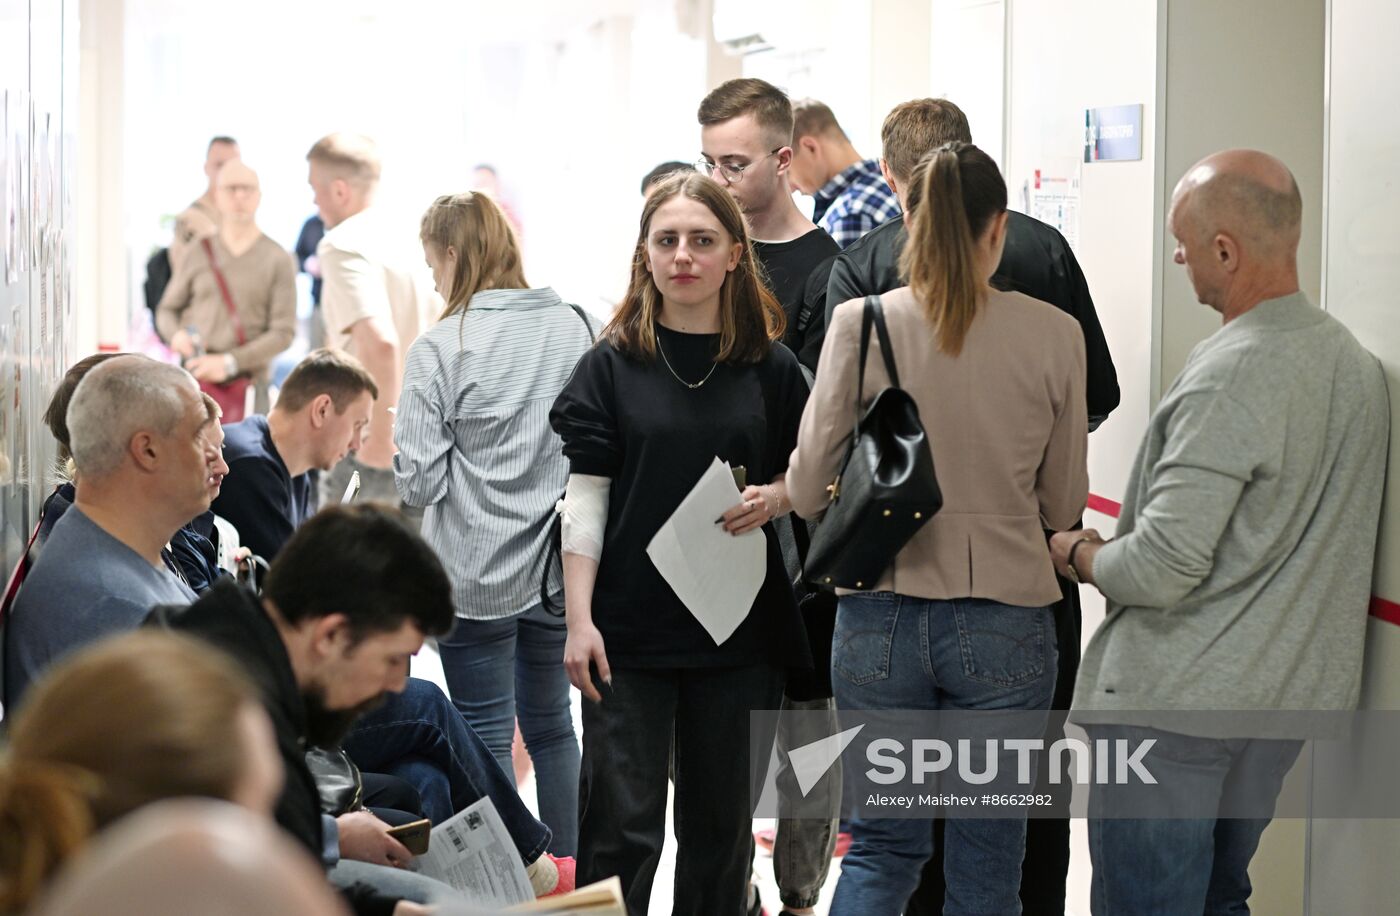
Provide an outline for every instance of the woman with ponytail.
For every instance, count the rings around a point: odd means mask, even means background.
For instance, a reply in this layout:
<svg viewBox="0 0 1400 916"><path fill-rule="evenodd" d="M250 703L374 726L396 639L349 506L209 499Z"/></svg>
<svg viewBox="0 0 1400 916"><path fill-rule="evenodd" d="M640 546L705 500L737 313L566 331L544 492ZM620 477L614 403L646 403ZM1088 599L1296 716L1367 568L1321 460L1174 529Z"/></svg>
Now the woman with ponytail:
<svg viewBox="0 0 1400 916"><path fill-rule="evenodd" d="M139 632L98 643L57 665L27 693L23 706L10 719L8 747L0 758L0 914L24 912L58 869L109 823L152 802L165 798L200 796L232 801L270 818L284 778L271 726L253 687L223 654L187 637L161 632Z"/></svg>
<svg viewBox="0 0 1400 916"><path fill-rule="evenodd" d="M559 563L547 550L555 504L565 487L568 468L547 412L597 331L594 322L548 287L531 289L525 279L519 243L505 214L486 194L472 192L438 197L422 217L421 242L437 288L447 304L440 321L409 348L395 426L395 481L404 503L424 508L422 531L450 574L457 622L452 633L438 641L447 687L454 703L509 777L515 775L510 754L516 721L536 768L540 818L552 830L549 853L572 857L577 837L579 750L570 708L569 682L562 667L565 640Z"/></svg>
<svg viewBox="0 0 1400 916"><path fill-rule="evenodd" d="M1073 526L1083 510L1087 494L1084 342L1078 323L1054 307L1023 295L994 289L989 282L1001 258L1007 220L1005 184L994 161L976 146L952 142L923 158L910 181L907 245L901 266L909 285L880 297L901 386L914 399L927 434L944 498L943 508L896 554L872 589L840 597L833 651L833 686L842 709L1048 710L1055 680L1056 642L1050 606L1061 597L1043 530ZM866 370L863 404L856 404L863 300L837 305L788 473L791 500L799 516L820 519L846 452L857 417L890 381L874 341ZM1018 915L1021 862L1025 845L1024 808L1000 818L950 818L944 832L945 914ZM927 819L859 816L831 910L834 915L902 912L933 849ZM1017 772L1016 754L997 759L1002 773Z"/></svg>

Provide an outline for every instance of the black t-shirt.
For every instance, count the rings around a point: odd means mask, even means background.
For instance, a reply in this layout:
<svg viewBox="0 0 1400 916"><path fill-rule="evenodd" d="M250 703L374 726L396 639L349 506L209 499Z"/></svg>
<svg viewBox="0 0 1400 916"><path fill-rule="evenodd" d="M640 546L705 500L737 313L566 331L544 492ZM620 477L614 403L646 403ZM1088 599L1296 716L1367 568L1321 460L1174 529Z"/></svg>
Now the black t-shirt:
<svg viewBox="0 0 1400 916"><path fill-rule="evenodd" d="M593 619L603 636L610 665L628 667L715 667L770 663L793 668L810 665L804 632L770 525L766 530L768 573L746 620L718 647L671 589L645 552L647 545L717 456L732 466L745 466L748 483L766 482L786 470L808 391L796 359L787 348L775 344L764 359L757 364L713 363L720 335L679 333L657 325L658 342L671 368L659 356L651 362L625 355L603 340L585 354L550 412L551 425L562 438L572 473L603 476L612 480L602 554L592 601ZM700 388L689 389L684 383L705 382Z"/></svg>
<svg viewBox="0 0 1400 916"><path fill-rule="evenodd" d="M753 241L753 250L767 277L769 289L782 305L788 319L782 342L796 354L803 365L815 372L826 328L825 293L832 263L842 249L824 229L815 228L806 234L787 242Z"/></svg>

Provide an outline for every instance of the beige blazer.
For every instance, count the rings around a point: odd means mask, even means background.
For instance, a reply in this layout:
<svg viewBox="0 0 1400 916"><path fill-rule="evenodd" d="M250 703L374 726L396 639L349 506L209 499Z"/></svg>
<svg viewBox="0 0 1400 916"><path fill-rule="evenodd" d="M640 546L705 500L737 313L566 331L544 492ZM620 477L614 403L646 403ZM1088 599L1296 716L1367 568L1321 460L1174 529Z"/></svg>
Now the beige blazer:
<svg viewBox="0 0 1400 916"><path fill-rule="evenodd" d="M930 441L945 505L898 554L874 589L929 599L986 598L1017 606L1042 606L1059 600L1060 592L1042 529L1064 530L1077 521L1085 506L1088 485L1085 347L1077 321L1052 306L1018 293L992 292L971 327L961 353L954 358L939 351L922 305L904 288L883 295L882 301L902 387L914 398ZM863 299L843 303L835 308L786 478L792 503L799 516L816 520L826 509L829 485L839 472L854 427ZM862 409L889 383L873 328Z"/></svg>

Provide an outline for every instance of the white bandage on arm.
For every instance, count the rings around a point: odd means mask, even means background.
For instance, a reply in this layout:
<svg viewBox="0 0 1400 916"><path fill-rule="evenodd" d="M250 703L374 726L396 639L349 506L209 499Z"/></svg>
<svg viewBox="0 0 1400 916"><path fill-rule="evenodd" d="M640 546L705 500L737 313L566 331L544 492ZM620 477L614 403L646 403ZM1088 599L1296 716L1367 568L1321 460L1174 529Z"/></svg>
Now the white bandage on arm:
<svg viewBox="0 0 1400 916"><path fill-rule="evenodd" d="M565 495L555 508L562 516L561 532L562 552L586 556L596 561L600 559L608 514L611 479L603 476L569 474Z"/></svg>

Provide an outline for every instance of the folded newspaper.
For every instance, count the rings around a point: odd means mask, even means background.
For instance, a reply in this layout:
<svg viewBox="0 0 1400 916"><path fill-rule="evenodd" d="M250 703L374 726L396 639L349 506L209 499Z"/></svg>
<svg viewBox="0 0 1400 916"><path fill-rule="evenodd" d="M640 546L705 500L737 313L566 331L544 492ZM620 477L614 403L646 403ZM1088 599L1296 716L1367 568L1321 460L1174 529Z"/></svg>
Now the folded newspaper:
<svg viewBox="0 0 1400 916"><path fill-rule="evenodd" d="M519 853L489 797L483 798L432 829L428 852L414 859L414 870L445 883L460 892L471 905L479 907L502 908L535 900L534 894Z"/></svg>
<svg viewBox="0 0 1400 916"><path fill-rule="evenodd" d="M432 829L428 851L414 860L414 869L420 873L444 882L461 893L470 907L523 913L595 916L627 916L619 879L615 877L560 895L536 899L520 856L493 803L485 797Z"/></svg>

